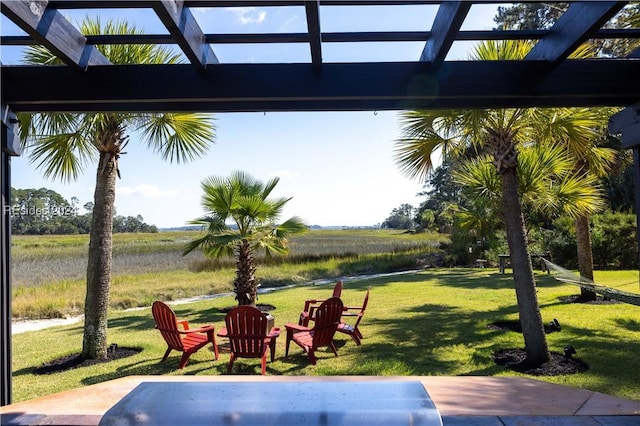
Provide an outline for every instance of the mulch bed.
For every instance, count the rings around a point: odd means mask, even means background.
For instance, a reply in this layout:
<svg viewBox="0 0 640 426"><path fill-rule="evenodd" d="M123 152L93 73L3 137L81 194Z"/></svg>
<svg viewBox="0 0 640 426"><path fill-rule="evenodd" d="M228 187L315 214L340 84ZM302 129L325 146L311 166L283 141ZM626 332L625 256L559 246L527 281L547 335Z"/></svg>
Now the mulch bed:
<svg viewBox="0 0 640 426"><path fill-rule="evenodd" d="M55 373L77 368L99 364L134 355L142 351L142 349L136 348L120 347L116 345L111 345L107 352L107 357L103 359L84 359L80 353L64 356L44 364L41 366L34 369L34 374L42 375Z"/></svg>
<svg viewBox="0 0 640 426"><path fill-rule="evenodd" d="M492 356L495 363L511 370L526 374L537 376L553 376L573 374L584 372L589 368L587 364L573 357L573 353L563 354L552 352L550 354L550 360L546 363L536 366L531 365L527 360L526 351L523 349L510 348L496 351ZM512 331L522 333L519 321L499 321L487 325L487 329ZM544 325L545 333L557 332L561 331L561 324L555 319L548 324ZM570 345L565 348L566 352L576 351Z"/></svg>
<svg viewBox="0 0 640 426"><path fill-rule="evenodd" d="M576 303L596 305L604 305L624 303L624 302L612 299L606 299L599 295L598 294L595 300L584 300L581 295L570 295L572 296L561 297L559 298L562 302L567 303Z"/></svg>
<svg viewBox="0 0 640 426"><path fill-rule="evenodd" d="M588 365L578 359L571 357L567 357L562 354L551 352L550 361L539 366L532 366L526 359L526 353L524 349L502 349L497 351L493 355L493 359L496 364L521 373L537 376L554 376L580 373L589 369Z"/></svg>

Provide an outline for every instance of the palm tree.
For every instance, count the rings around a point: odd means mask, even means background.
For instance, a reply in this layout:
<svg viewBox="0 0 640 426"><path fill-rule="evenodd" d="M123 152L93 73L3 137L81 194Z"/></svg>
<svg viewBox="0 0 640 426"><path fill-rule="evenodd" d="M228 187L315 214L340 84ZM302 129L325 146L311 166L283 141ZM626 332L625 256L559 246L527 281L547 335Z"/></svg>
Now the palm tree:
<svg viewBox="0 0 640 426"><path fill-rule="evenodd" d="M83 343L82 356L86 358L105 358L107 354L107 322L112 256L112 230L116 189L116 176L120 175L119 162L128 141L127 130L137 130L150 149L161 155L163 159L180 163L202 156L214 141L215 133L211 117L203 114L105 113L46 113L20 116L20 127L26 141L31 161L43 170L45 177L68 181L76 179L87 164L97 160L96 181L88 257ZM148 45L104 45L97 48L114 64L137 63L177 63L180 57L167 48ZM105 34L138 34L143 33L125 22L109 22L102 28L100 21L87 18L81 23L81 31L86 35ZM41 46L28 47L25 53L25 62L31 64L55 64L59 62L53 54Z"/></svg>
<svg viewBox="0 0 640 426"><path fill-rule="evenodd" d="M402 171L411 177L426 178L432 169L431 154L439 147L451 151L475 148L489 154L500 178L502 197L502 210L513 269L514 285L527 356L527 361L533 365L539 365L549 360L550 356L538 303L534 276L526 236L526 229L520 199L517 169L519 148L525 143L550 144L566 143L568 139L586 144L594 137L594 129L587 124L593 113L587 109L571 109L571 120L557 120L558 110L544 109L499 109L495 110L452 110L408 111L401 114L402 138L397 142L396 159ZM507 60L522 59L531 48L531 43L524 41L485 41L476 47L471 59L484 60Z"/></svg>
<svg viewBox="0 0 640 426"><path fill-rule="evenodd" d="M598 211L604 206L604 198L597 178L591 174L586 175L575 168L575 158L561 145L549 147L534 145L521 148L519 152L517 171L521 201L525 211L538 212L546 216L553 215L566 215L574 218L580 215L588 215ZM458 215L459 227L469 232L478 232L484 239L490 239L503 221L500 207L501 191L500 178L489 156L482 156L461 163L452 173L453 181L461 186L469 196L470 207L462 210Z"/></svg>
<svg viewBox="0 0 640 426"><path fill-rule="evenodd" d="M308 229L300 218L294 216L281 224L276 223L285 205L291 198L268 198L279 181L277 177L270 180L265 184L255 179L245 172L235 171L228 177L212 176L202 182L203 195L201 203L207 215L190 222L202 226L207 231L205 235L188 243L183 254L187 254L200 246L206 255L213 257L237 256L234 290L239 305L255 304L258 284L255 277L256 268L253 254L259 250L264 250L268 258L274 254L283 255L289 252L287 236L304 232Z"/></svg>
<svg viewBox="0 0 640 426"><path fill-rule="evenodd" d="M599 147L595 138L589 147L569 147L575 157L575 166L576 172L588 176L594 176L600 178L606 176L616 162L617 152L611 148ZM572 217L575 219L578 265L579 275L593 282L593 261L592 246L588 212L580 212ZM581 287L581 293L580 300L585 301L595 300L597 296L595 292L585 287ZM611 115L610 111L606 110L602 110L607 116ZM602 124L607 121L603 117Z"/></svg>
<svg viewBox="0 0 640 426"><path fill-rule="evenodd" d="M541 29L548 28L555 23L562 12L567 9L567 4L560 4L552 5L540 3L529 5L518 5L508 8L500 7L497 19L500 23L499 28L506 29L512 26L521 29ZM603 39L601 40L591 40L580 47L572 56L584 58L602 55L612 55L622 57L632 54L635 50L640 48L640 42L636 40ZM575 218L578 265L580 275L593 281L593 260L589 222L589 215L579 214ZM594 139L591 152L585 152L584 147L579 147L577 168L582 170L586 173L594 173L601 176L609 169L614 161L612 152L596 148L596 142ZM614 28L634 28L640 24L640 5L626 5L606 26ZM581 291L581 299L585 301L596 299L596 293L583 287ZM609 118L615 112L609 109L599 110ZM606 123L608 118L604 117L602 123Z"/></svg>

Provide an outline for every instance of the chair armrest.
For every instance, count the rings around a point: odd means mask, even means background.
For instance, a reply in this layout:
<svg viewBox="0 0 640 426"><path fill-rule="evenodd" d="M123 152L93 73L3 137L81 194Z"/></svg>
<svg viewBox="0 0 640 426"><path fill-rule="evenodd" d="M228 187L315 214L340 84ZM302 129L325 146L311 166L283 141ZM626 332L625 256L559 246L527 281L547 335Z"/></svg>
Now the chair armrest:
<svg viewBox="0 0 640 426"><path fill-rule="evenodd" d="M178 325L182 325L184 329L185 330L189 330L189 324L187 320L176 320L176 324Z"/></svg>
<svg viewBox="0 0 640 426"><path fill-rule="evenodd" d="M285 329L286 327L287 331L291 330L292 331L307 331L312 330L308 327L307 327L300 325L291 323L287 323L286 325L285 323Z"/></svg>
<svg viewBox="0 0 640 426"><path fill-rule="evenodd" d="M180 332L184 334L195 333L200 333L213 331L216 328L212 325L206 325L198 328L185 330Z"/></svg>
<svg viewBox="0 0 640 426"><path fill-rule="evenodd" d="M278 327L272 327L272 328L268 334L267 337L270 338L275 338L279 336L280 335L281 329Z"/></svg>
<svg viewBox="0 0 640 426"><path fill-rule="evenodd" d="M305 300L304 311L308 311L312 308L313 308L317 307L312 305L318 305L326 300L322 299L307 299L309 300Z"/></svg>
<svg viewBox="0 0 640 426"><path fill-rule="evenodd" d="M357 310L358 311L362 310L362 306L343 306L343 311L353 310Z"/></svg>

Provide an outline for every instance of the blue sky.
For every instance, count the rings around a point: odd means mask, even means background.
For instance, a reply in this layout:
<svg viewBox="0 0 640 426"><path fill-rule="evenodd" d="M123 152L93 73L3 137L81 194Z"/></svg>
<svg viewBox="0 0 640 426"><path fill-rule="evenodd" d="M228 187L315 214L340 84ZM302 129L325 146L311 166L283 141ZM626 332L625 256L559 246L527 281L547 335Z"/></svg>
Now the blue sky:
<svg viewBox="0 0 640 426"><path fill-rule="evenodd" d="M335 226L368 226L381 223L393 209L404 203L418 206L424 198L416 196L423 188L422 183L403 177L393 159L394 141L399 137L398 112L338 112L216 113L217 140L206 157L182 166L163 161L144 146L133 132L125 154L120 161L121 178L117 183L116 208L119 215L142 215L145 222L162 227L184 226L187 221L202 216L200 181L211 175L227 176L233 170L243 170L263 181L278 175L281 179L273 195L292 197L285 210L282 219L295 215L302 217L308 225ZM382 31L430 29L437 7L433 5L414 6L320 7L321 31ZM269 33L306 31L304 7L220 8L214 12L195 8L194 13L205 33ZM367 61L412 61L419 58L424 43L323 43L324 62ZM48 187L68 198L77 197L82 204L93 200L96 164L88 164L82 176L73 183L45 180L40 171L25 156L12 159L12 186L16 188ZM214 45L213 49L222 63L310 62L308 44L275 45ZM92 16L99 14L103 20L125 19L152 34L167 32L150 11L127 9L114 12L101 10L89 11ZM497 5L473 5L462 30L491 29ZM455 43L447 59L466 59L473 42ZM20 59L20 48L3 47L0 56L3 64L18 64ZM24 34L3 16L0 22L2 35ZM72 22L79 23L85 14L65 13Z"/></svg>

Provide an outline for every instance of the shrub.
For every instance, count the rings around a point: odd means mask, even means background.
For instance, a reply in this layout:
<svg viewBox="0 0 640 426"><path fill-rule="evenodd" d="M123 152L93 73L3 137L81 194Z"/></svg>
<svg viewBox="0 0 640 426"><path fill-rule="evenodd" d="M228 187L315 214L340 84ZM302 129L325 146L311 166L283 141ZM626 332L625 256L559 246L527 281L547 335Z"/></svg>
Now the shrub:
<svg viewBox="0 0 640 426"><path fill-rule="evenodd" d="M630 213L624 213L607 211L590 217L593 260L595 269L634 269L638 266L637 256L638 250L636 238L636 216ZM553 222L553 229L539 230L543 250L550 252L552 261L569 269L574 269L578 268L577 257L577 249L575 233L575 223L573 219L566 217L560 217Z"/></svg>

